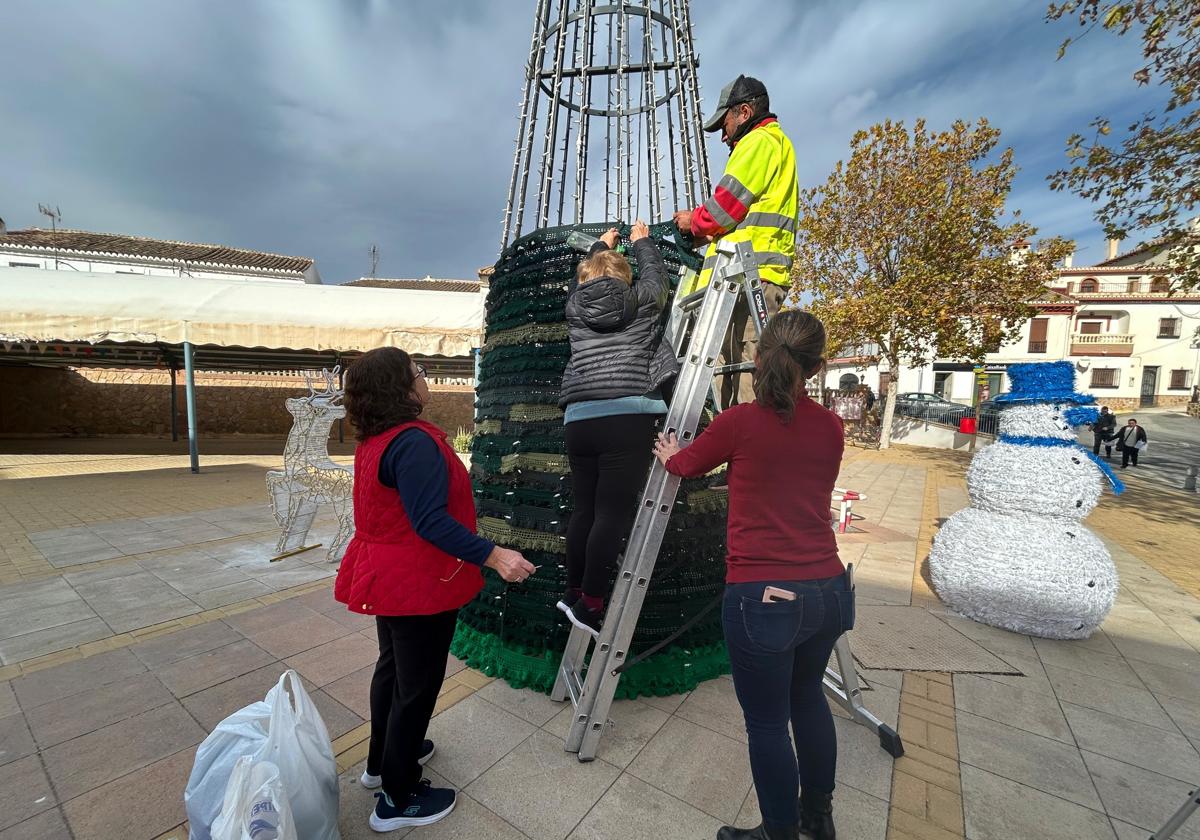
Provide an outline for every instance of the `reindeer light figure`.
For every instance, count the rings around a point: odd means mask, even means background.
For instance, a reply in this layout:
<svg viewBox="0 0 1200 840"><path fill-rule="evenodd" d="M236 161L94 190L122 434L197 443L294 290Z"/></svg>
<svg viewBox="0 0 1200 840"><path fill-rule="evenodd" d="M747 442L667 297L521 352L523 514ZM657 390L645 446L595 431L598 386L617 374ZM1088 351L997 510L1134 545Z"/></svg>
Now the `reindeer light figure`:
<svg viewBox="0 0 1200 840"><path fill-rule="evenodd" d="M314 389L312 377L305 375L309 396L286 399L286 408L295 419L285 444L283 469L268 471L266 479L273 515L283 531L276 546L277 558L303 550L319 504L331 504L339 526L327 552L329 562L337 562L343 549L353 533L353 468L333 462L328 453L328 440L332 424L346 414L342 401L343 391L336 386L339 366L322 372L324 382L321 390Z"/></svg>

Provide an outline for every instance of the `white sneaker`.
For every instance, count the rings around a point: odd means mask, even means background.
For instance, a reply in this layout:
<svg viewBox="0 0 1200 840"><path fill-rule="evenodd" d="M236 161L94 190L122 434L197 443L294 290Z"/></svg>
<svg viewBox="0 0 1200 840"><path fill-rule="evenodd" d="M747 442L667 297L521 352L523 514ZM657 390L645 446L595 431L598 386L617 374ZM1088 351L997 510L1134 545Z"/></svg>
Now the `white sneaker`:
<svg viewBox="0 0 1200 840"><path fill-rule="evenodd" d="M382 784L382 777L379 775L371 775L364 770L360 778L360 782L363 787L371 790L380 788Z"/></svg>

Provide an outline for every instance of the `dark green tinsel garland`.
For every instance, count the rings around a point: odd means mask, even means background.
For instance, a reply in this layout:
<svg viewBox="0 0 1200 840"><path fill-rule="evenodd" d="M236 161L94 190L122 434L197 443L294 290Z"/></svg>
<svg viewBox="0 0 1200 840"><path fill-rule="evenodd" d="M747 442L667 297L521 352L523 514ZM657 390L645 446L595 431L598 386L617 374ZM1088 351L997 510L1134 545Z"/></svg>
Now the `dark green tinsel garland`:
<svg viewBox="0 0 1200 840"><path fill-rule="evenodd" d="M477 386L478 420L472 450L472 477L482 534L523 552L540 570L523 584L510 586L488 571L484 591L462 610L452 652L469 665L518 687L550 691L570 627L555 605L565 588L565 528L571 512L570 479L567 473L561 411L557 408L558 388L569 354L563 315L568 284L582 255L566 247L567 234L576 229L598 236L609 226L598 224L538 230L512 243L497 261L487 300L486 338ZM705 490L705 480L683 482L634 639L634 656L667 638L720 596L724 581L725 496ZM720 610L713 609L669 646L624 673L617 696L677 694L728 671L720 624ZM669 223L650 228L675 282L680 266L699 267L697 256L673 243L674 226ZM628 244L628 226L621 226L623 240Z"/></svg>

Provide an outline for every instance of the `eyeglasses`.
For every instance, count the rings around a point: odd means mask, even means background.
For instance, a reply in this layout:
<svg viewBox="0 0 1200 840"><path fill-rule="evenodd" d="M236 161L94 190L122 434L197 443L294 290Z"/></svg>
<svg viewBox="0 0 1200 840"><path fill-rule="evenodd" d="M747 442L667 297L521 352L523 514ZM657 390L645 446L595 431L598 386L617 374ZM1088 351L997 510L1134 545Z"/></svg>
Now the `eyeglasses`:
<svg viewBox="0 0 1200 840"><path fill-rule="evenodd" d="M420 364L416 364L416 377L426 377L427 371L425 367Z"/></svg>

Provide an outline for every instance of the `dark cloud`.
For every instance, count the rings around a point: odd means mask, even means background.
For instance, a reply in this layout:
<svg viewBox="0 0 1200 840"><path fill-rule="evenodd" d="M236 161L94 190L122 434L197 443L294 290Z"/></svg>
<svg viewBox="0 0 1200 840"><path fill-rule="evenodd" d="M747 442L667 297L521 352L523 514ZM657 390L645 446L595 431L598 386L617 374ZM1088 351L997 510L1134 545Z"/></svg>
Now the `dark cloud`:
<svg viewBox="0 0 1200 840"><path fill-rule="evenodd" d="M512 158L517 107L534 5L463 0L435 5L377 0L306 3L183 0L171 3L10 0L5 5L6 43L0 54L0 212L13 227L38 224L37 202L58 203L70 227L223 243L314 256L328 283L365 274L370 244L381 247L381 273L393 276L466 276L495 257ZM692 0L703 86L711 101L724 82L745 71L770 85L775 109L796 142L802 183L818 183L845 153L852 131L884 118L927 117L934 126L985 115L1003 130L1023 169L1012 203L1044 231L1079 238L1085 261L1102 256L1101 236L1086 202L1047 191L1044 176L1061 162L1064 138L1101 112L1123 118L1145 107L1129 77L1137 62L1136 45L1096 33L1056 64L1055 51L1069 27L1042 23L1044 1L1007 3L874 0L795 4L771 0ZM709 153L718 172L727 152L714 141Z"/></svg>

